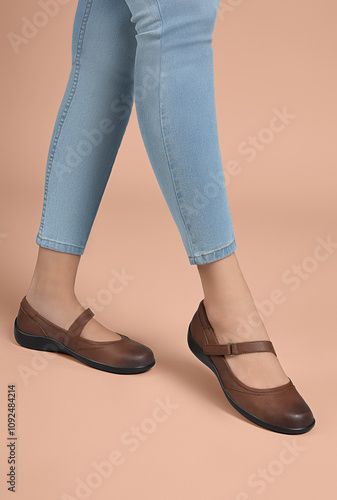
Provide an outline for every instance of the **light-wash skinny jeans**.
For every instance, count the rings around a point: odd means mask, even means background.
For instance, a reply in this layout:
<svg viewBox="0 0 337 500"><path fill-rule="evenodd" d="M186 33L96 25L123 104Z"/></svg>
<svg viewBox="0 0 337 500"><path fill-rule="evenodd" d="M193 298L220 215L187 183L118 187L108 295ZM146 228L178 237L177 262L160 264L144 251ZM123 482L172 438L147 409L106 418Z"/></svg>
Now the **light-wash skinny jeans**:
<svg viewBox="0 0 337 500"><path fill-rule="evenodd" d="M204 264L226 257L235 251L236 245L227 196L219 144L215 105L212 40L219 0L79 0L73 26L72 51L72 66L65 93L58 112L48 154L42 215L36 242L40 246L58 251L82 255L128 122L134 99L140 129L147 153L161 190L180 233L190 264Z"/></svg>

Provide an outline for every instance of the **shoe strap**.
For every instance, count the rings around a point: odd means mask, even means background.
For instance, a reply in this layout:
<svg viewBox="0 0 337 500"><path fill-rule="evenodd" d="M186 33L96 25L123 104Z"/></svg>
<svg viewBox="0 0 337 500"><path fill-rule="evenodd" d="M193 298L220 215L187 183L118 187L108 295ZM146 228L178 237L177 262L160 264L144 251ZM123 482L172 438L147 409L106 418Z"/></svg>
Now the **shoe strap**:
<svg viewBox="0 0 337 500"><path fill-rule="evenodd" d="M272 352L276 355L273 345L271 341L251 341L247 342L236 343L220 344L208 344L203 347L203 350L206 355L222 356L227 355L231 356L241 354L259 352Z"/></svg>
<svg viewBox="0 0 337 500"><path fill-rule="evenodd" d="M80 314L76 320L72 323L67 332L67 336L68 335L73 338L79 337L84 327L94 315L93 311L89 308L88 308Z"/></svg>

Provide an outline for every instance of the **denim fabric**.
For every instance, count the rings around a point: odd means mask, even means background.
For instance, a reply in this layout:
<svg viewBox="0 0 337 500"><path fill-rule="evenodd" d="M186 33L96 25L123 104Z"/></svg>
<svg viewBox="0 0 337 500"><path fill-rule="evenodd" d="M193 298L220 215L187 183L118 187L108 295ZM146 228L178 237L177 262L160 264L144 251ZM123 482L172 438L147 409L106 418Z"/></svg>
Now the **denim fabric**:
<svg viewBox="0 0 337 500"><path fill-rule="evenodd" d="M41 223L36 240L37 245L59 251L82 255L130 116L134 99L140 129L146 150L158 183L180 233L190 264L204 264L226 257L235 251L236 245L226 190L219 145L215 105L212 38L219 0L79 0L73 26L72 53L72 67L63 99L60 106L49 148Z"/></svg>

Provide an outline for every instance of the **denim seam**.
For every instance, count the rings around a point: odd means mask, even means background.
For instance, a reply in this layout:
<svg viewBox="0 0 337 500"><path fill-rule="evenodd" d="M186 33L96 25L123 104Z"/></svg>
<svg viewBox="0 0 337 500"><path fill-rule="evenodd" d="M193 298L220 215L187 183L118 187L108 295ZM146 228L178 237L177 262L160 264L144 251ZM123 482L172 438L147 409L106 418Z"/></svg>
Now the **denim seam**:
<svg viewBox="0 0 337 500"><path fill-rule="evenodd" d="M75 248L84 249L84 247L68 243L61 242L48 238L43 238L40 236L37 237L42 241L47 241L53 243L57 243L55 244L66 246L70 246Z"/></svg>
<svg viewBox="0 0 337 500"><path fill-rule="evenodd" d="M232 245L235 241L235 238L232 242L225 246L218 249L215 249L209 252L198 255L188 256L188 258L196 258L204 256L217 252L226 248Z"/></svg>
<svg viewBox="0 0 337 500"><path fill-rule="evenodd" d="M189 232L187 228L187 224L185 220L180 206L175 183L168 152L167 145L165 139L163 119L162 108L162 96L161 92L162 88L161 83L162 58L163 36L163 19L161 11L158 0L156 0L156 4L161 22L161 28L160 51L159 76L159 101L160 123L161 136L163 142L165 155L169 170L176 199L176 200L180 215L185 227L185 231L189 242L190 247L193 253L193 244Z"/></svg>
<svg viewBox="0 0 337 500"><path fill-rule="evenodd" d="M44 198L40 229L38 235L41 237L44 226L48 193L49 181L55 152L63 126L76 91L79 77L80 61L82 50L84 37L86 26L92 6L93 0L87 0L87 1L81 24L77 41L77 48L75 60L75 68L72 86L67 101L60 119L58 128L56 133L51 151L49 157L49 162L47 167Z"/></svg>

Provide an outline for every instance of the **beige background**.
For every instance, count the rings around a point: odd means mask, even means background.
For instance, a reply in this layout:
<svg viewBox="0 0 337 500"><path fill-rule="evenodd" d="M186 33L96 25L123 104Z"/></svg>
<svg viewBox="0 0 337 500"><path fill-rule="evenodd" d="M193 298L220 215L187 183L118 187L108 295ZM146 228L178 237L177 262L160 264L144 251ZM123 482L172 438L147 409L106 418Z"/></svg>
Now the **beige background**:
<svg viewBox="0 0 337 500"><path fill-rule="evenodd" d="M28 289L38 249L35 240L41 214L45 165L51 133L70 69L71 30L77 1L64 2L55 16L15 53L6 37L9 32L20 34L24 17L31 19L41 8L37 0L18 0L2 4L2 147L0 248L1 258L1 436L1 498L13 498L6 490L7 457L6 444L6 405L7 383L17 384L17 500L45 500L83 498L102 500L109 498L164 500L192 498L196 500L300 499L311 500L335 498L334 474L336 458L336 248L332 247L325 261L317 261L315 250L322 240L337 242L336 208L336 92L337 6L335 0L256 0L221 0L214 37L217 113L222 154L237 245L237 256L257 304L269 298L274 289L281 289L286 299L263 318L284 367L313 410L318 423L309 434L295 438L270 432L246 421L229 406L214 375L189 352L186 341L187 326L203 294L195 265L190 267L180 237L152 172L133 113L78 272L77 294L83 304L94 298L98 306L93 308L100 322L153 347L158 364L149 372L136 376L119 376L93 370L64 355L40 354L16 345L13 335L13 324L20 300ZM111 273L124 269L133 277L118 295L106 294ZM276 110L285 108L293 117L282 131L272 134L267 130ZM245 140L256 135L267 142L251 162L243 152ZM114 459L113 450L121 452L120 464L98 476L94 464ZM168 414L161 410L161 423L152 419L153 411L168 398L176 407ZM293 290L293 266L299 266L305 274ZM126 441L133 427L142 427L142 440ZM239 175L227 175L232 160L239 164ZM78 479L92 487L76 492Z"/></svg>

